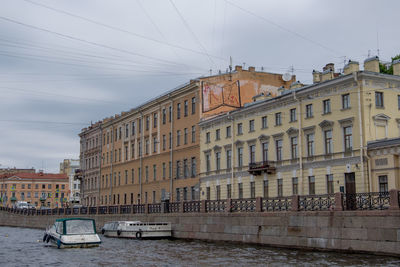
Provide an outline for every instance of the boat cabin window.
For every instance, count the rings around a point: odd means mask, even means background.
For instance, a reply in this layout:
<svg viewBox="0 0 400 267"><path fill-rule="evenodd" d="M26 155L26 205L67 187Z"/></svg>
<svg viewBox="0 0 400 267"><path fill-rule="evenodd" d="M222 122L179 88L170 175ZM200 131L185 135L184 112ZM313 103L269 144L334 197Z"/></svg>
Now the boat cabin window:
<svg viewBox="0 0 400 267"><path fill-rule="evenodd" d="M63 223L61 222L56 222L55 225L55 229L57 233L62 234L63 234Z"/></svg>
<svg viewBox="0 0 400 267"><path fill-rule="evenodd" d="M95 232L94 228L93 221L89 220L67 220L66 222L65 220L66 226L67 234L94 234Z"/></svg>

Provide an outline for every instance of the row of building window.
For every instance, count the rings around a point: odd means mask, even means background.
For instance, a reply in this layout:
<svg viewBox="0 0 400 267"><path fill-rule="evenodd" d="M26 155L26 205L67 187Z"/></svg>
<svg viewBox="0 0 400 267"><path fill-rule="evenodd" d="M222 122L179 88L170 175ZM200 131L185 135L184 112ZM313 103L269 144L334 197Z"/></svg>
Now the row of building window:
<svg viewBox="0 0 400 267"><path fill-rule="evenodd" d="M344 146L345 152L352 150L353 143L352 138L352 126L343 127L344 139ZM305 135L306 141L306 147L307 157L311 157L315 155L315 138L314 133L310 133ZM323 131L324 137L325 154L333 154L332 129ZM291 159L298 159L298 136L294 136L290 138ZM275 153L276 157L275 160L279 161L283 160L283 139L276 139L275 142ZM256 146L257 145L253 144L249 146L249 164L256 163ZM268 158L269 142L264 142L261 144L262 154L262 160L265 162L269 160ZM237 167L243 167L243 147L237 147ZM232 150L227 148L226 152L226 168L229 169L232 167ZM215 166L216 170L221 170L221 152L218 150L215 154ZM211 171L211 154L207 153L205 156L206 162L206 170L207 172Z"/></svg>
<svg viewBox="0 0 400 267"><path fill-rule="evenodd" d="M86 141L81 143L82 149L80 150L84 151L94 148L100 145L99 143L99 139L97 135L94 137L93 137L86 139Z"/></svg>
<svg viewBox="0 0 400 267"><path fill-rule="evenodd" d="M16 190L17 188L17 186L21 188L19 189L31 189L32 185L33 184L29 183L27 184L12 184L11 186L11 190ZM39 189L40 186L41 188L42 189L46 189L46 184L34 184L35 185L35 189ZM1 183L1 189L7 189L8 185L3 183L2 185ZM52 189L52 184L47 184L47 188L50 189ZM55 186L56 189L59 189L61 185L57 184ZM61 189L65 190L65 184L62 184L61 187Z"/></svg>
<svg viewBox="0 0 400 267"><path fill-rule="evenodd" d="M125 138L129 138L129 129L131 124L131 135L136 135L136 121L131 121L133 122L125 124ZM113 131L103 134L103 143L108 144L113 141ZM114 141L121 140L122 138L122 125L114 130ZM188 100L184 100L183 116L187 117L189 114L189 105ZM192 115L196 113L196 99L194 96L191 100L191 109L192 109L191 113ZM167 120L167 109L163 107L162 114L162 124L166 124ZM150 114L145 117L145 130L148 131L150 130ZM152 115L153 119L153 128L157 128L158 124L158 115L159 114L155 113ZM181 119L181 103L177 103L177 119ZM142 118L138 118L138 133L142 133ZM168 107L169 119L170 123L172 119L172 106Z"/></svg>
<svg viewBox="0 0 400 267"><path fill-rule="evenodd" d="M196 176L197 163L195 157L192 157L190 160L186 159L176 161L175 177L176 179L194 177ZM112 180L112 174L107 174L102 176L102 186L103 188L111 186ZM145 182L149 182L150 176L150 167L145 165L144 172ZM162 166L162 179L167 179L167 163L163 161ZM157 181L157 166L155 163L152 167L152 175L153 181ZM131 169L130 176L130 183L133 184L135 183L135 169ZM172 178L172 163L168 161L168 178ZM137 171L138 177L138 183L142 182L142 169L139 167ZM129 178L129 171L125 169L124 174L125 184L128 184ZM117 174L115 171L114 176L113 182L114 186L117 186ZM118 182L118 186L121 185L121 172L118 172Z"/></svg>
<svg viewBox="0 0 400 267"><path fill-rule="evenodd" d="M33 194L34 198L44 197L49 198L53 197L53 194L54 193L48 192L41 192L39 196L39 192L35 191ZM25 197L29 199L30 198L32 197L32 192L28 191L29 192L19 192L20 198L19 200L25 200ZM64 192L58 193L57 191L54 195L55 198L59 198L59 196L62 198L64 198L65 194ZM4 197L7 197L7 191L0 191L0 195ZM11 196L14 197L16 197L17 192L11 192Z"/></svg>
<svg viewBox="0 0 400 267"><path fill-rule="evenodd" d="M103 164L107 164L113 162L121 162L122 158L122 152L121 148L114 150L114 154L110 152L103 153ZM183 133L183 137L181 130L177 130L176 141L176 145L177 147L181 146L181 138L184 145L188 144L189 135L188 128L184 128ZM156 137L153 137L152 148L153 153L157 153L158 147L159 142ZM144 152L147 156L150 152L150 140L146 139L144 142L145 146L144 147ZM191 129L191 142L194 143L196 142L196 126L194 125ZM166 135L162 135L162 150L165 151L167 147L167 139ZM143 152L142 147L142 143L140 140L138 143L138 157L142 156ZM135 159L135 145L133 142L131 145L131 159ZM126 144L124 148L125 160L129 160L129 153L128 148ZM172 134L170 131L169 136L169 144L168 148L171 149L172 145ZM97 161L97 155L96 158ZM90 165L90 159L89 162Z"/></svg>

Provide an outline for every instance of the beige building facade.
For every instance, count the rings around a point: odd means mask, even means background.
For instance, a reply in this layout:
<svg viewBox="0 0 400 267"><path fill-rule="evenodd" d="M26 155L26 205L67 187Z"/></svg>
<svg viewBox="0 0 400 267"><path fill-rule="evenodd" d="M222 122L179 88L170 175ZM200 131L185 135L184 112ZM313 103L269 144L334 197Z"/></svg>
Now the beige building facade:
<svg viewBox="0 0 400 267"><path fill-rule="evenodd" d="M241 107L246 103L251 102L254 94L271 95L277 95L282 88L287 88L296 78L291 76L285 82L280 74L257 72L252 66L245 70L238 66L232 72L193 80L131 110L105 119L100 123L101 133L101 148L95 151L101 151L100 172L96 185L99 189L98 202L93 201L85 202L85 205L120 205L138 203L155 203L167 198L171 201L195 200L200 198L199 183L200 160L199 131L198 124L201 118L211 118L218 115ZM81 159L85 152L83 135L88 133L87 129L81 133ZM82 189L85 200L89 194L88 189L85 182Z"/></svg>
<svg viewBox="0 0 400 267"><path fill-rule="evenodd" d="M373 141L400 137L400 88L400 72L393 75L378 74L376 66L379 62L379 58L371 58L364 61L364 71L359 71L358 62L351 62L345 67L343 76L334 72L333 65L322 72L314 72L314 84L307 86L295 83L291 89L282 91L277 97L261 97L241 109L200 122L200 177L201 199L247 198L262 197L283 197L295 194L302 195L324 194L338 192L353 193L379 191L377 177L370 172L375 167L368 156L367 143ZM399 188L398 175L388 175L388 190Z"/></svg>

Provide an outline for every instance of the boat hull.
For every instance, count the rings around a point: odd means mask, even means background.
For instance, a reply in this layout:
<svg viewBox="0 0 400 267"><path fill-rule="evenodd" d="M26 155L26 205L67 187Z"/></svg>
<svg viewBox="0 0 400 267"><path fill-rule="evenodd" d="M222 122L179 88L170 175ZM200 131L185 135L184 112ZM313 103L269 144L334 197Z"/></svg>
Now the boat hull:
<svg viewBox="0 0 400 267"><path fill-rule="evenodd" d="M107 230L105 231L104 232L104 236L109 237L122 238L143 239L155 239L168 238L172 237L171 231L129 231L122 230L119 232L120 231L111 230ZM139 238L138 234L139 232L142 234Z"/></svg>
<svg viewBox="0 0 400 267"><path fill-rule="evenodd" d="M60 235L49 233L46 234L49 236L46 240L46 243L48 238L48 243L58 248L85 248L98 247L101 243L101 241L97 234L93 235L75 235L71 236L65 235Z"/></svg>

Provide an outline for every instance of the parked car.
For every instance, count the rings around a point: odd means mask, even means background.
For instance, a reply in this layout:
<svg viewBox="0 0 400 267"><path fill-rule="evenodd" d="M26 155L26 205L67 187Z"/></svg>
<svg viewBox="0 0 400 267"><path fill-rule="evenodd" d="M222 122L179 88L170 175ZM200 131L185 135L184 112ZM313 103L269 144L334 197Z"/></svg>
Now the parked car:
<svg viewBox="0 0 400 267"><path fill-rule="evenodd" d="M38 209L43 210L51 210L51 208L46 206L42 206Z"/></svg>
<svg viewBox="0 0 400 267"><path fill-rule="evenodd" d="M14 207L18 209L36 209L36 207L35 206L31 204L26 202L27 201L18 201L15 205Z"/></svg>

